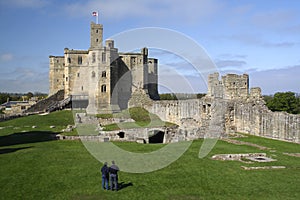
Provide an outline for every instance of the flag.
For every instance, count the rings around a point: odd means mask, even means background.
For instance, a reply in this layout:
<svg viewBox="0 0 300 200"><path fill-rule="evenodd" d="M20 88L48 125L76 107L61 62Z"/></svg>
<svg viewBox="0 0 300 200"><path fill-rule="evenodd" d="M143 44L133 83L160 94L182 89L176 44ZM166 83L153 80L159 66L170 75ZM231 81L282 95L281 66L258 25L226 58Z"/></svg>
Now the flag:
<svg viewBox="0 0 300 200"><path fill-rule="evenodd" d="M95 11L93 12L92 13L93 16L98 16L98 12Z"/></svg>

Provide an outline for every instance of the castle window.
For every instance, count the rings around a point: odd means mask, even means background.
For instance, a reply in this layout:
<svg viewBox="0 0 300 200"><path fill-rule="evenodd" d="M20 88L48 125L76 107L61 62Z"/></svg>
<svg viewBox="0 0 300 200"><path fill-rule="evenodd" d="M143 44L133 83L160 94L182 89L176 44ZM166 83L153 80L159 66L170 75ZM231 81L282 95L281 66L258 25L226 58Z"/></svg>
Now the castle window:
<svg viewBox="0 0 300 200"><path fill-rule="evenodd" d="M71 58L68 58L68 63L71 63Z"/></svg>
<svg viewBox="0 0 300 200"><path fill-rule="evenodd" d="M106 85L102 85L101 88L101 92L106 92Z"/></svg>
<svg viewBox="0 0 300 200"><path fill-rule="evenodd" d="M59 63L59 60L57 58L57 63Z"/></svg>
<svg viewBox="0 0 300 200"><path fill-rule="evenodd" d="M96 74L95 73L93 70L92 74L92 78L94 78Z"/></svg>
<svg viewBox="0 0 300 200"><path fill-rule="evenodd" d="M104 51L102 54L102 62L106 62L106 53Z"/></svg>
<svg viewBox="0 0 300 200"><path fill-rule="evenodd" d="M83 86L81 86L81 90L83 91Z"/></svg>
<svg viewBox="0 0 300 200"><path fill-rule="evenodd" d="M98 39L96 39L96 42L98 42Z"/></svg>
<svg viewBox="0 0 300 200"><path fill-rule="evenodd" d="M92 62L95 63L96 61L96 57L95 53L92 53Z"/></svg>
<svg viewBox="0 0 300 200"><path fill-rule="evenodd" d="M78 56L78 64L82 64L82 56Z"/></svg>
<svg viewBox="0 0 300 200"><path fill-rule="evenodd" d="M77 77L80 77L80 73L77 73Z"/></svg>
<svg viewBox="0 0 300 200"><path fill-rule="evenodd" d="M68 77L66 77L66 81L68 81Z"/></svg>
<svg viewBox="0 0 300 200"><path fill-rule="evenodd" d="M106 77L106 71L102 71L102 77Z"/></svg>
<svg viewBox="0 0 300 200"><path fill-rule="evenodd" d="M96 29L96 33L98 33L98 29Z"/></svg>
<svg viewBox="0 0 300 200"><path fill-rule="evenodd" d="M59 82L59 79L57 79L57 82Z"/></svg>
<svg viewBox="0 0 300 200"><path fill-rule="evenodd" d="M63 74L63 78L65 78L65 74Z"/></svg>

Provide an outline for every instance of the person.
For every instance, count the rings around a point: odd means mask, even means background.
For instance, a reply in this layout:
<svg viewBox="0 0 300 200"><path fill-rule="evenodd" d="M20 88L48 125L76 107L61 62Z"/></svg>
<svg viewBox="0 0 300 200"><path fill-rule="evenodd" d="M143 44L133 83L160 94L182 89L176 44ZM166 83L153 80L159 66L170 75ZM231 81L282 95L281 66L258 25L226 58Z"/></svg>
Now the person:
<svg viewBox="0 0 300 200"><path fill-rule="evenodd" d="M101 169L102 177L102 188L108 190L109 188L109 169L107 165L107 162L105 162Z"/></svg>
<svg viewBox="0 0 300 200"><path fill-rule="evenodd" d="M117 165L116 165L114 161L112 161L112 165L109 168L110 177L111 185L111 189L112 191L115 187L115 191L119 190L118 189L118 173L119 169Z"/></svg>

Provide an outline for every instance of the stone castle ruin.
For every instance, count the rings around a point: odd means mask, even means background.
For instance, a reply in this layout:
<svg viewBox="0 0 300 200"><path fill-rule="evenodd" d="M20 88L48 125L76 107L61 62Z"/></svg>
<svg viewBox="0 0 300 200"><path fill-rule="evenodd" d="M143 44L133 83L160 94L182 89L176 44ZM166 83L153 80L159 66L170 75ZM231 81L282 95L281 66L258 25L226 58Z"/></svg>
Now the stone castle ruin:
<svg viewBox="0 0 300 200"><path fill-rule="evenodd" d="M142 107L158 116L163 120L177 124L179 128L168 130L164 127L153 129L141 129L114 131L110 132L100 131L101 137L111 140L120 139L135 141L150 141L157 132L159 138L165 143L186 140L191 140L206 137L227 137L229 134L239 132L300 143L300 115L295 115L282 112L272 112L266 107L261 95L261 89L257 87L249 89L249 75L228 74L220 78L218 73L210 74L208 78L208 91L206 96L200 99L178 100L159 100L157 85L157 74L158 60L154 58L148 58L148 48L143 48L140 53L120 53L114 45L114 40L105 40L105 46L102 45L103 25L91 23L91 41L89 50L72 50L65 48L63 56L50 56L50 96L60 91L64 91L64 98L72 101L73 108L85 108L87 114L106 113L113 113L131 107Z"/></svg>

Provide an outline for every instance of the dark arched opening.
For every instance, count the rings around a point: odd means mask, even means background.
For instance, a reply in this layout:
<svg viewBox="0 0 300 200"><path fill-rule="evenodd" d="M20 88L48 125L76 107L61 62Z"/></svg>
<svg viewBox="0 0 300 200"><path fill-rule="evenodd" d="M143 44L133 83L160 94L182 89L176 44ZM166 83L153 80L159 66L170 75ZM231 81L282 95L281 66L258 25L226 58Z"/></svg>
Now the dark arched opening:
<svg viewBox="0 0 300 200"><path fill-rule="evenodd" d="M125 133L124 132L120 132L117 134L119 137L120 138L124 138L125 137Z"/></svg>
<svg viewBox="0 0 300 200"><path fill-rule="evenodd" d="M154 133L154 135L150 136L149 139L149 143L163 143L164 137L164 133L163 131L159 131L155 130Z"/></svg>

